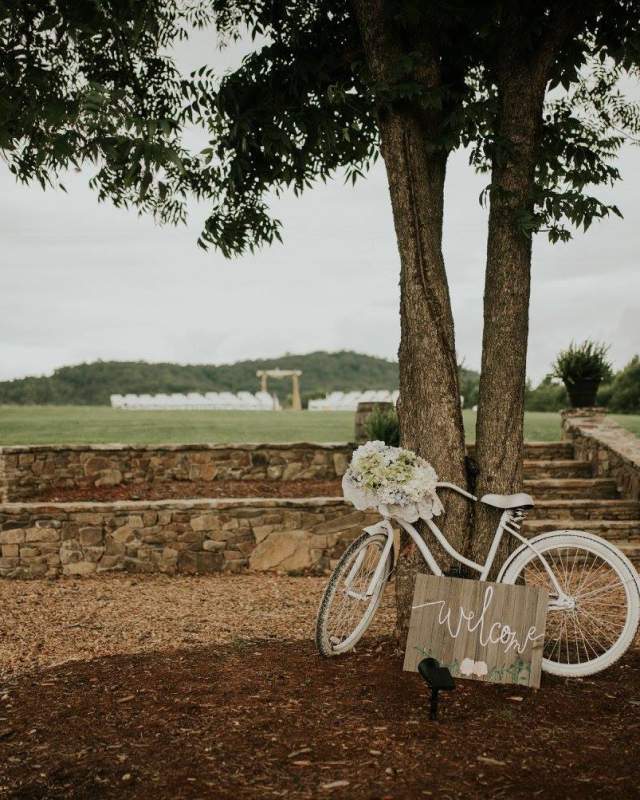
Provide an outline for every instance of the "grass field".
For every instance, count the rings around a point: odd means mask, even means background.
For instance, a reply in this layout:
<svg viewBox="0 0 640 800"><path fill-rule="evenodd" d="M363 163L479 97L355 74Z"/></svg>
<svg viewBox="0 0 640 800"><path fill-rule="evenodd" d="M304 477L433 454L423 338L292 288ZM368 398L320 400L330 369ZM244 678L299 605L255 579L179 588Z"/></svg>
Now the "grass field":
<svg viewBox="0 0 640 800"><path fill-rule="evenodd" d="M354 413L350 412L271 412L195 411L122 411L106 407L0 406L0 446L20 444L120 443L143 444L177 443L275 442L310 441L326 442L351 440L353 436ZM552 441L560 438L560 417L554 413L529 412L525 417L525 438L530 441ZM612 416L617 421L640 436L640 415L632 416ZM472 442L475 432L475 412L464 411L468 439Z"/></svg>

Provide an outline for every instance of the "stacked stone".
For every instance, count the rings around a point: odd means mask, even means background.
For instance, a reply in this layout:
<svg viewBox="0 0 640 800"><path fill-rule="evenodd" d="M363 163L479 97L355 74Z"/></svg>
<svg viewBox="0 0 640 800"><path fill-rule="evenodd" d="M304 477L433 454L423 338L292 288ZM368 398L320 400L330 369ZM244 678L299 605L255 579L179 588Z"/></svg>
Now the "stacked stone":
<svg viewBox="0 0 640 800"><path fill-rule="evenodd" d="M60 522L56 520L50 520L46 525L21 528L11 528L0 532L0 545L2 556L0 560L0 577L38 577L59 574L61 563L60 532Z"/></svg>
<svg viewBox="0 0 640 800"><path fill-rule="evenodd" d="M343 476L354 448L350 443L330 444L295 443L291 444L264 444L129 446L120 445L8 447L0 449L0 489L2 502L37 499L43 492L59 489L82 489L90 487L226 480L333 480Z"/></svg>
<svg viewBox="0 0 640 800"><path fill-rule="evenodd" d="M609 477L615 479L618 490L622 497L631 500L640 500L640 438L623 428L606 416L605 409L597 408L570 409L562 412L562 438L571 440L574 446L576 458L590 463L592 477Z"/></svg>
<svg viewBox="0 0 640 800"><path fill-rule="evenodd" d="M85 575L117 570L134 572L201 573L236 571L246 568L292 572L325 572L334 564L348 542L373 520L372 516L355 511L340 499L315 498L306 500L255 500L159 501L144 503L78 504L11 504L0 507L0 577L21 578L64 575Z"/></svg>

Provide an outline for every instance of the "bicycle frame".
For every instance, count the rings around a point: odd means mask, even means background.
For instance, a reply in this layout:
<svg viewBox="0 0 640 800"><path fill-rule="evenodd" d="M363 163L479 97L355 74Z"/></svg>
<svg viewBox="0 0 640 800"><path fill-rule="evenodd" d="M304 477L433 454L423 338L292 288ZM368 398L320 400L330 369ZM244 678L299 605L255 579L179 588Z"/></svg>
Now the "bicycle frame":
<svg viewBox="0 0 640 800"><path fill-rule="evenodd" d="M562 591L553 572L544 558L529 541L516 530L511 523L512 515L511 510L504 510L501 515L485 563L481 564L466 558L451 545L433 520L426 520L426 524L444 550L456 561L479 573L479 580L486 581L494 562L500 543L505 532L509 533L532 550L541 561L559 597L552 605L559 608L564 607L569 600ZM442 576L443 572L425 541L413 525L397 517L385 516L381 521L364 529L370 536L383 531L388 537L378 564L364 595L371 596L380 579L393 544L393 529L391 523L392 518L402 527L415 543L424 560L435 576ZM478 502L477 498L456 485L448 482L440 482L435 487L454 491L471 501ZM355 561L345 581L348 587L364 559L364 550Z"/></svg>

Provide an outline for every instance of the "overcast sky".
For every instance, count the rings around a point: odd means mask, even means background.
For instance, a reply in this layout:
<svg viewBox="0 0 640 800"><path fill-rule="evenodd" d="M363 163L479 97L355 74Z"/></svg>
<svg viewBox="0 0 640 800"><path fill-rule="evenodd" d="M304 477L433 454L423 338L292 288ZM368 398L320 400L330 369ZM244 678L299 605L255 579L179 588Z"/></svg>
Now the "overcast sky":
<svg viewBox="0 0 640 800"><path fill-rule="evenodd" d="M353 189L340 177L297 198L290 194L272 204L282 222L284 243L231 262L214 252L204 253L194 244L207 209L193 205L189 227L162 229L146 218L99 203L86 184L90 173L66 177L67 194L16 185L4 164L0 162L0 380L50 372L58 366L101 359L218 363L316 350L349 349L395 359L399 341L398 292L399 265L383 164ZM614 365L620 367L640 350L640 272L637 267L640 239L640 149L628 147L619 159L624 179L612 192L626 219L602 221L567 245L550 246L541 235L534 242L530 343L527 370L535 382L546 373L557 351L573 340L590 337L610 342ZM446 188L445 251L455 317L458 355L470 367L479 368L482 327L482 299L487 217L477 200L487 179L474 175L461 152L451 159ZM181 62L188 68L208 61L223 68L237 58L237 52L219 53L208 35L201 35L181 53Z"/></svg>

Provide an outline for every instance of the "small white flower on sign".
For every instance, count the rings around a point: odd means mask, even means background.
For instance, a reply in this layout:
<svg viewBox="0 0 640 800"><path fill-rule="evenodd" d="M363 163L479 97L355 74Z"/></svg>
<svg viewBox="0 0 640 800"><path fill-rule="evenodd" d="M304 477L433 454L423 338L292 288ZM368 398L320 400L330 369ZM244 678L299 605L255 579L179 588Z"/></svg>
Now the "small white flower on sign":
<svg viewBox="0 0 640 800"><path fill-rule="evenodd" d="M466 658L461 662L460 669L461 674L467 676L475 674L479 677L487 676L488 670L486 662L482 661L477 662L470 658Z"/></svg>
<svg viewBox="0 0 640 800"><path fill-rule="evenodd" d="M471 675L474 673L475 661L470 658L465 658L461 663L460 667L460 671L462 675Z"/></svg>

